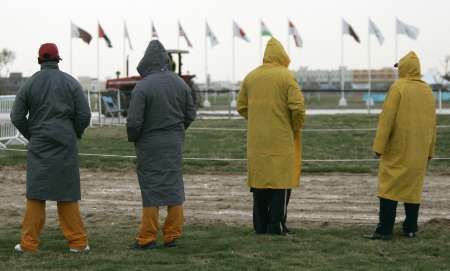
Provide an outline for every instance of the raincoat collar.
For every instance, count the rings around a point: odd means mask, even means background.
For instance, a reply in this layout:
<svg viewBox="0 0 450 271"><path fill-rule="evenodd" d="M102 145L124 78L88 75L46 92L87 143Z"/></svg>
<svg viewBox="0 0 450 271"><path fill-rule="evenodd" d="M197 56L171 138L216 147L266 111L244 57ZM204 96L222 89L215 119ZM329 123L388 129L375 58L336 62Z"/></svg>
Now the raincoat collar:
<svg viewBox="0 0 450 271"><path fill-rule="evenodd" d="M49 62L45 62L39 65L41 65L41 70L48 69L59 69L58 63L56 62L51 61Z"/></svg>
<svg viewBox="0 0 450 271"><path fill-rule="evenodd" d="M137 70L142 77L144 77L151 73L165 71L167 71L169 66L169 58L167 52L161 42L157 40L152 40L149 44L143 57L137 66Z"/></svg>
<svg viewBox="0 0 450 271"><path fill-rule="evenodd" d="M412 51L410 51L407 55L402 58L399 62L398 68L399 72L399 78L420 78L421 76L421 72L420 61L417 55Z"/></svg>
<svg viewBox="0 0 450 271"><path fill-rule="evenodd" d="M283 47L281 43L276 39L275 38L271 38L268 42L265 51L263 61L264 64L271 64L280 65L286 67L288 67L290 63L290 59Z"/></svg>

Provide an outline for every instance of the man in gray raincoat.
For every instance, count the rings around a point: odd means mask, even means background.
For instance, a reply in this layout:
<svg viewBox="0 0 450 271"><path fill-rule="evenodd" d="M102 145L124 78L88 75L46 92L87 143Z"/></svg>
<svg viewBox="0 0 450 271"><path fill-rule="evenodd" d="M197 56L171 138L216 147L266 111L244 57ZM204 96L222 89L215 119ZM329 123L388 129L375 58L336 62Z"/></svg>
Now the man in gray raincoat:
<svg viewBox="0 0 450 271"><path fill-rule="evenodd" d="M168 213L163 228L164 244L167 248L175 246L175 240L181 236L183 221L183 203L185 199L182 172L182 151L186 129L195 118L196 113L191 94L191 90L183 80L169 69L169 57L162 44L156 40L152 40L137 68L143 79L139 81L133 90L128 114L127 125L128 140L135 143L137 158L137 173L142 196L143 206L142 219L138 236L131 249L150 249L156 247L156 240L158 229L159 206L168 206Z"/></svg>
<svg viewBox="0 0 450 271"><path fill-rule="evenodd" d="M64 235L68 241L71 252L89 251L86 234L80 214L78 202L81 198L80 193L80 181L78 151L78 141L82 136L85 129L89 124L91 116L87 100L83 93L81 85L71 76L59 70L58 64L61 59L56 44L48 43L40 46L38 61L41 66L41 70L33 75L17 93L11 116L11 120L24 137L29 140L27 159L27 172L26 191L27 203L25 215L22 225L21 243L15 246L15 251L37 251L39 244L39 236L45 222L45 200L57 201L58 213L60 225Z"/></svg>

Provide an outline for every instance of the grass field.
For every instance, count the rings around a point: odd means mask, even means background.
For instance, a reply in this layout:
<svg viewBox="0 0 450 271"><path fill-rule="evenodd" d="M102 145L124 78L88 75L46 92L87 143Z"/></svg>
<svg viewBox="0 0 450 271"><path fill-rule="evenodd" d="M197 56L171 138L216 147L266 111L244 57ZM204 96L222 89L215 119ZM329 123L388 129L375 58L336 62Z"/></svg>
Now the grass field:
<svg viewBox="0 0 450 271"><path fill-rule="evenodd" d="M341 227L337 226L307 227L295 230L295 235L285 237L263 236L254 235L250 228L231 226L221 224L203 225L189 225L177 248L137 252L128 250L127 247L133 240L137 225L136 220L125 223L94 225L88 225L90 240L92 251L85 255L74 255L67 253L67 247L62 235L56 227L48 227L42 236L43 243L39 252L29 255L17 255L11 251L19 236L18 227L6 226L0 227L0 260L2 264L2 270L211 270L434 270L450 270L450 226L448 222L431 222L423 226L420 232L420 238L408 239L398 236L392 242L366 240L361 237L373 229L365 226L353 226Z"/></svg>
<svg viewBox="0 0 450 271"><path fill-rule="evenodd" d="M92 249L91 253L84 255L74 255L67 253L67 245L53 218L49 219L48 225L44 231L40 251L35 254L18 255L11 252L20 237L21 206L14 201L5 200L2 212L6 217L0 224L0 270L305 270L450 270L450 221L443 219L430 221L420 226L419 237L415 239L405 239L399 236L400 225L396 225L396 238L391 242L364 240L361 235L373 232L373 225L341 224L299 221L292 237L255 236L247 221L243 223L224 223L222 219L214 222L192 219L186 226L184 235L176 249L159 249L143 252L136 252L126 249L133 241L139 222L137 217L130 213L113 214L109 208L107 212L82 210ZM303 134L303 159L373 158L370 149L374 131L334 132L305 132ZM191 130L187 133L184 156L191 157L245 158L246 133L242 131L213 131ZM124 127L88 129L80 145L80 152L87 153L134 155L134 146L126 141L126 133ZM375 128L377 116L349 115L345 116L312 116L307 118L305 129L362 128ZM246 166L245 162L223 162L185 161L185 172L220 175L245 174ZM84 157L81 158L81 167L107 172L112 172L123 177L122 171L130 172L135 167L133 159ZM376 173L377 163L303 163L303 172L357 172ZM192 127L233 128L246 128L245 120L198 120ZM450 128L438 129L437 157L450 157ZM0 166L25 167L25 153L6 152L0 151ZM433 161L429 169L436 174L450 174L450 161ZM450 116L439 116L438 125L450 125ZM307 196L313 200L325 201L332 195L328 194L320 198L314 193ZM212 196L212 183L206 189L204 182L194 184L208 190L205 195ZM98 194L112 193L102 185L97 185ZM297 211L305 214L307 206L300 205ZM309 188L305 185L306 190L319 183L316 179L310 182ZM108 184L121 179L107 179ZM115 204L123 204L124 199L120 198ZM8 181L0 179L2 185L8 185ZM201 200L201 208L205 208L206 201ZM191 205L198 195L192 195ZM213 208L210 198L208 208ZM122 179L120 184L128 188ZM341 203L350 199L343 197ZM435 200L441 205L445 201ZM223 207L229 204L224 200Z"/></svg>
<svg viewBox="0 0 450 271"><path fill-rule="evenodd" d="M371 145L375 132L371 131L335 132L305 132L303 134L303 159L307 160L314 159L359 159L372 158ZM221 158L245 158L246 148L246 131L220 131L188 130L184 153L184 157ZM135 155L133 144L127 142L125 128L121 127L107 128L108 127L88 129L80 145L80 153L91 153L127 155ZM337 116L309 116L306 121L305 129L344 128L376 128L377 116L357 115L339 115ZM233 161L235 162L185 161L185 173L213 173L218 174L241 173L245 172L246 166L245 162ZM313 163L303 162L303 172L336 172L373 173L377 171L376 163L372 162L356 163ZM88 168L100 168L112 170L120 170L126 168L135 168L134 159L86 157L81 157L81 166ZM245 128L247 123L243 120L197 120L192 127ZM450 157L450 128L438 129L437 152L436 157ZM1 165L15 165L21 166L25 165L25 153L0 152ZM450 161L433 161L430 166L430 171L442 173L450 173ZM437 125L450 125L450 116L439 116Z"/></svg>

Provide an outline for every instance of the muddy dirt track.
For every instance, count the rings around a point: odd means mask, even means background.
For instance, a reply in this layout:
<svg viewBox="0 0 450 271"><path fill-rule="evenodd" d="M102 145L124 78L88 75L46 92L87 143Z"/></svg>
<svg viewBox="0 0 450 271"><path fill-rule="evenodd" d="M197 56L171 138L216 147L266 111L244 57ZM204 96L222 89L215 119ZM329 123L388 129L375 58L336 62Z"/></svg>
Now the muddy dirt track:
<svg viewBox="0 0 450 271"><path fill-rule="evenodd" d="M378 202L376 196L376 176L334 173L325 175L303 175L300 189L294 190L288 210L288 223L292 226L300 226L308 224L350 224L359 224L376 223L377 217ZM245 176L237 175L233 176L213 175L186 175L185 180L186 193L185 214L187 223L197 223L222 222L228 224L242 224L250 226L252 222L251 205L251 194L245 183ZM82 169L82 196L81 207L82 213L88 223L112 223L126 219L137 221L140 216L141 206L140 193L135 173L131 171L125 172L106 172ZM22 217L25 200L25 170L18 168L0 168L0 224L11 223L19 223ZM441 176L434 175L426 177L420 220L424 222L432 219L450 219L450 176ZM55 203L49 201L47 211L47 217L50 221L56 219ZM399 204L398 215L403 218L403 207Z"/></svg>

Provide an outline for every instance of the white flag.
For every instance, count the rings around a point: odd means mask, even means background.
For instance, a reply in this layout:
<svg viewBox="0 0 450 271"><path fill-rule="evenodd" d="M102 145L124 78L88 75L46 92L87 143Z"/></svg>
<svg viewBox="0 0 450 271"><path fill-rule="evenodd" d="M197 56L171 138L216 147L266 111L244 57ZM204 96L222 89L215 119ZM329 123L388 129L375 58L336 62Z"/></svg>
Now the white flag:
<svg viewBox="0 0 450 271"><path fill-rule="evenodd" d="M374 34L378 40L379 44L381 45L383 44L385 39L378 27L377 27L371 19L369 19L369 34Z"/></svg>
<svg viewBox="0 0 450 271"><path fill-rule="evenodd" d="M288 29L289 35L293 36L295 43L296 47L303 47L303 42L299 34L298 30L294 24L289 19L288 24Z"/></svg>
<svg viewBox="0 0 450 271"><path fill-rule="evenodd" d="M210 27L206 21L206 37L209 38L211 46L212 47L214 47L219 44L218 38L216 36L212 31Z"/></svg>
<svg viewBox="0 0 450 271"><path fill-rule="evenodd" d="M130 50L134 50L133 49L131 41L127 27L125 20L124 23L124 39L127 39L128 41L128 43Z"/></svg>
<svg viewBox="0 0 450 271"><path fill-rule="evenodd" d="M152 35L152 39L159 39L159 37L155 26L152 20L151 27Z"/></svg>
<svg viewBox="0 0 450 271"><path fill-rule="evenodd" d="M398 19L396 19L396 33L405 35L412 39L416 40L417 39L419 34L419 30L417 27L410 25L407 24L403 22Z"/></svg>

